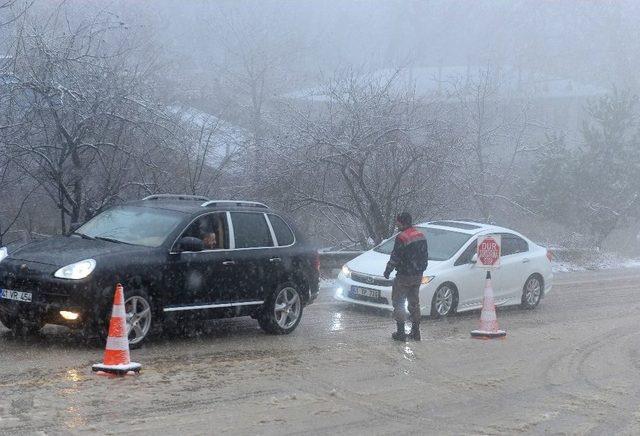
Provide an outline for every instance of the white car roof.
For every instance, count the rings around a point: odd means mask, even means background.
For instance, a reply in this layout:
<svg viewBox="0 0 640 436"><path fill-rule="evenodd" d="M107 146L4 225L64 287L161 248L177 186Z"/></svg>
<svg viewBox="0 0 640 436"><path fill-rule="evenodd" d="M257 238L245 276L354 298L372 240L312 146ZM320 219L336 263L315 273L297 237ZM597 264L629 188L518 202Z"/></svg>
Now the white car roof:
<svg viewBox="0 0 640 436"><path fill-rule="evenodd" d="M473 235L481 233L501 233L506 232L521 235L517 232L507 228L494 225L467 220L438 220L416 224L420 227L428 227L439 228Z"/></svg>

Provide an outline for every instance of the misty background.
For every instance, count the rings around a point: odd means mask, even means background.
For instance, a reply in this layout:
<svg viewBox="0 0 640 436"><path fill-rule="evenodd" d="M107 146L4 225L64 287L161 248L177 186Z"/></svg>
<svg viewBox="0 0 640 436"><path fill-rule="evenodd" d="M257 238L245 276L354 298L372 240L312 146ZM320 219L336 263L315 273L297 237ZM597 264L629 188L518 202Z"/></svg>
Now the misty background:
<svg viewBox="0 0 640 436"><path fill-rule="evenodd" d="M156 193L187 193L219 198L260 200L290 215L321 248L363 248L392 235L394 214L407 208L420 220L467 218L493 222L519 230L541 243L562 247L596 247L629 255L640 255L640 149L638 92L640 4L633 1L169 1L106 1L0 0L0 243L5 244L63 232L114 204Z"/></svg>

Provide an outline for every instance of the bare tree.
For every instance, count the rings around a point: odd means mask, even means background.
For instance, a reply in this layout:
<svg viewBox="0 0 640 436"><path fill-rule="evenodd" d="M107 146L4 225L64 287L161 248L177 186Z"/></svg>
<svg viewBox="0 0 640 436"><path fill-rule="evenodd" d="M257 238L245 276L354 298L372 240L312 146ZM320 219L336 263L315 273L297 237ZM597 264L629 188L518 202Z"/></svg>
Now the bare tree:
<svg viewBox="0 0 640 436"><path fill-rule="evenodd" d="M26 1L22 0L0 0L0 28L11 24L15 22L21 18L28 10L33 4L35 0Z"/></svg>
<svg viewBox="0 0 640 436"><path fill-rule="evenodd" d="M299 38L282 28L276 35L270 25L278 16L262 16L252 11L244 12L233 6L231 9L220 8L221 21L218 28L217 36L223 51L222 60L216 64L217 88L231 117L246 127L250 140L245 151L253 180L257 181L263 173L264 167L263 162L270 129L270 111L274 102L284 92L291 87L292 77L291 70L287 68L292 59L299 57L302 51L298 45Z"/></svg>
<svg viewBox="0 0 640 436"><path fill-rule="evenodd" d="M296 136L287 139L291 141L281 145L271 153L281 165L277 173L285 175L286 181L278 178L277 187L290 187L291 202L299 209L313 207L351 239L367 239L376 243L392 234L395 215L401 210L411 210L419 217L436 214L441 205L449 159L458 142L451 129L429 112L429 108L410 90L397 90L396 74L382 80L348 71L329 81L325 89L323 106L317 109L319 113L298 111L291 121ZM351 235L353 221L358 223L360 237Z"/></svg>
<svg viewBox="0 0 640 436"><path fill-rule="evenodd" d="M42 26L35 20L25 20L18 35L18 45L21 49L16 57L9 85L11 98L8 110L12 122L0 132L17 165L37 183L59 208L61 231L66 231L69 222L78 222L116 200L127 187L140 185L132 177L139 156L153 155L149 147L172 149L165 139L171 136L166 115L150 98L150 86L145 81L148 67L129 63L126 46L119 44L108 45L106 41L115 33L122 32L123 23L113 22L111 15L99 15L74 25L57 11Z"/></svg>
<svg viewBox="0 0 640 436"><path fill-rule="evenodd" d="M15 189L16 186L20 187L24 187L25 183L24 177L14 171L14 166L11 158L5 152L0 155L0 186L4 187L0 193L0 200L4 206L0 215L0 247L4 244L6 235L11 231L18 220L21 216L24 208L28 200L38 187L37 185L26 189Z"/></svg>
<svg viewBox="0 0 640 436"><path fill-rule="evenodd" d="M464 151L460 156L460 166L454 174L455 182L461 192L466 192L484 220L491 221L495 204L505 205L527 213L535 213L509 193L511 189L518 184L518 165L525 154L536 149L529 144L533 142L531 134L533 123L530 119L530 103L524 95L513 96L504 81L499 68L488 67L480 69L477 74L454 83L454 92L460 125L459 130L464 139Z"/></svg>
<svg viewBox="0 0 640 436"><path fill-rule="evenodd" d="M0 215L0 247L4 243L5 237L12 229L21 216L26 203L37 187L21 190L14 189L22 184L24 178L15 172L13 160L8 152L8 145L2 139L2 132L14 127L0 110L0 184L3 188L0 195L3 205ZM0 0L0 39L9 40L7 27L22 17L33 2L24 2L20 0ZM0 107L5 107L11 98L5 85L12 80L7 74L13 63L13 58L0 51ZM0 49L9 50L8 46L0 47Z"/></svg>
<svg viewBox="0 0 640 436"><path fill-rule="evenodd" d="M237 159L250 139L245 131L215 116L196 109L174 106L169 109L174 112L175 116L173 133L175 137L176 151L180 160L185 185L183 189L191 194L210 195L214 189L219 189L220 181L228 170L237 163Z"/></svg>

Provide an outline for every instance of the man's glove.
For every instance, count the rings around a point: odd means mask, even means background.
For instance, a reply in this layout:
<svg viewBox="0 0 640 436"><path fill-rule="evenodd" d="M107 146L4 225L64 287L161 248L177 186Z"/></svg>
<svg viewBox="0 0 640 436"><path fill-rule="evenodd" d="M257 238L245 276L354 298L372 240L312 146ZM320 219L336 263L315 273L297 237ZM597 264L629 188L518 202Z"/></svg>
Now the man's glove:
<svg viewBox="0 0 640 436"><path fill-rule="evenodd" d="M383 275L385 279L389 279L390 275L392 271L388 266L385 270Z"/></svg>

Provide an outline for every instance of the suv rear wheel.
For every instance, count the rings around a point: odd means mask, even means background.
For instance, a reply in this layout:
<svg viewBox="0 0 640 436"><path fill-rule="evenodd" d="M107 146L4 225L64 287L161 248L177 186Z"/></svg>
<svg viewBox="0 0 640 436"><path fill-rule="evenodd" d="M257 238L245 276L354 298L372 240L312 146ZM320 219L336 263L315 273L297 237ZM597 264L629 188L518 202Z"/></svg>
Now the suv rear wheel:
<svg viewBox="0 0 640 436"><path fill-rule="evenodd" d="M265 303L262 313L258 317L258 321L261 328L266 332L272 334L287 334L292 332L298 325L302 317L303 307L301 296L297 287L291 283L287 283L278 287L276 291L272 293Z"/></svg>

